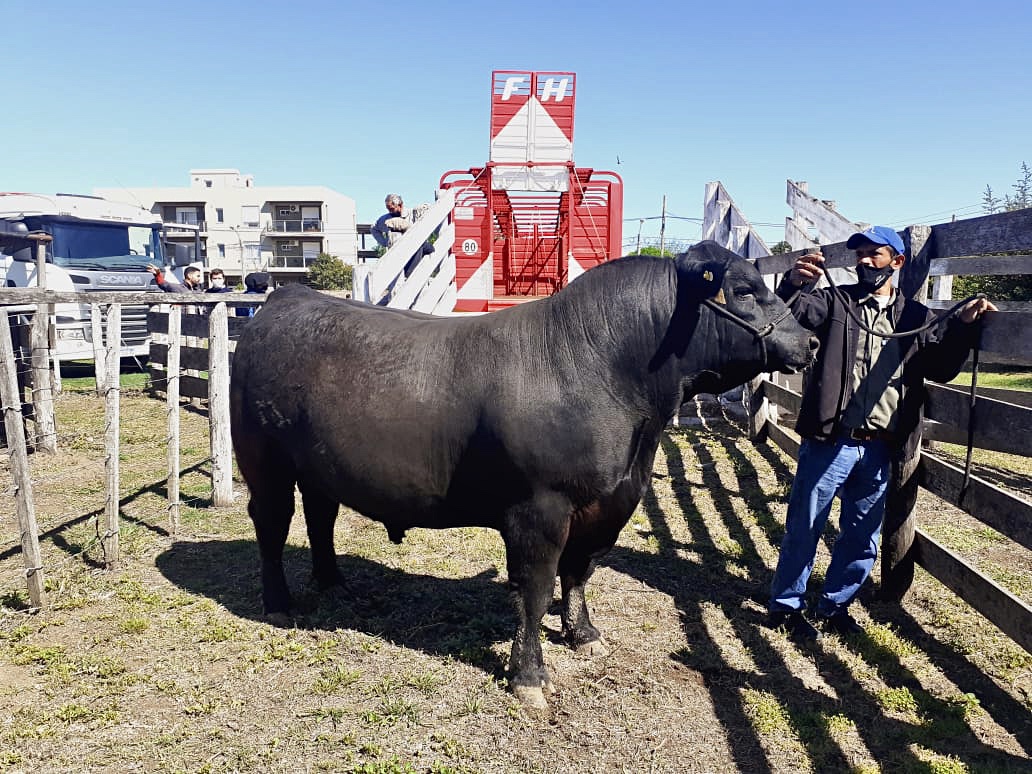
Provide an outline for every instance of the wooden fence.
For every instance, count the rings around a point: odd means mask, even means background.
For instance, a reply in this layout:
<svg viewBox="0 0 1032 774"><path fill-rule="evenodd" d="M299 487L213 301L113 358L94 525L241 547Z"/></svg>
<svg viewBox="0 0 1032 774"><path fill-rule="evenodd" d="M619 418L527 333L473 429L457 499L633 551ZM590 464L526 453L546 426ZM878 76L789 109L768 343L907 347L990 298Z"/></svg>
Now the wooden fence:
<svg viewBox="0 0 1032 774"><path fill-rule="evenodd" d="M264 302L264 294L159 294L146 292L104 292L84 293L5 288L0 290L0 398L2 402L30 604L36 608L44 605L44 583L28 458L27 437L39 454L56 451L56 428L53 418L53 392L47 331L53 303L89 304L98 395L104 396L106 420L105 453L106 502L104 515L98 523L98 537L106 567L115 567L119 560L119 406L121 349L121 311L124 304L141 304L152 307L148 317L161 340L152 346L151 356L163 366L160 385L168 406L168 472L169 528L174 540L179 528L179 414L181 396L206 398L211 440L213 506L226 506L232 502L232 455L229 418L229 369L232 344L230 337L249 318L230 316L230 309L254 307ZM26 435L25 415L31 416L35 433ZM26 388L32 388L32 404L24 402ZM10 317L17 319L13 337ZM30 330L28 337L16 332ZM183 374L189 368L196 375Z"/></svg>
<svg viewBox="0 0 1032 774"><path fill-rule="evenodd" d="M1032 275L1032 213L1032 209L932 226L913 226L902 232L908 255L898 283L903 293L941 310L951 306L952 277L976 275ZM882 541L882 593L891 598L902 598L912 581L916 563L980 612L1027 651L1032 652L1032 608L916 527L913 509L917 488L910 495L888 505ZM914 481L928 492L956 506L1024 548L1032 550L1032 502L972 475L962 498L964 471L923 451ZM1032 392L979 388L974 410L974 446L981 449L1032 457ZM986 314L981 339L980 362L1002 362L1032 367L1032 304L996 302L1001 312ZM788 387L784 377L762 378L752 382L749 399L751 435L758 440L767 439L796 458L800 442L798 436L777 421L780 413L798 414L802 395ZM924 439L966 444L970 417L968 390L929 384L923 429ZM783 275L807 249L758 259L755 264L764 275ZM856 256L841 243L820 246L828 267L853 267Z"/></svg>

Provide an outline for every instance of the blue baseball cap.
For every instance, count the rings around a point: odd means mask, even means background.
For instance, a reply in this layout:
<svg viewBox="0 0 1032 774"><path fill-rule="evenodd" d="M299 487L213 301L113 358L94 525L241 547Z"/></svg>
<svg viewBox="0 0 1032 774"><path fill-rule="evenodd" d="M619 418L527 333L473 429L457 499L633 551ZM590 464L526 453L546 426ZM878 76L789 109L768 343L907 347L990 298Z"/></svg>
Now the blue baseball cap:
<svg viewBox="0 0 1032 774"><path fill-rule="evenodd" d="M846 242L847 249L855 249L867 243L892 246L900 255L905 252L903 241L894 229L883 226L874 226L862 232L853 234Z"/></svg>

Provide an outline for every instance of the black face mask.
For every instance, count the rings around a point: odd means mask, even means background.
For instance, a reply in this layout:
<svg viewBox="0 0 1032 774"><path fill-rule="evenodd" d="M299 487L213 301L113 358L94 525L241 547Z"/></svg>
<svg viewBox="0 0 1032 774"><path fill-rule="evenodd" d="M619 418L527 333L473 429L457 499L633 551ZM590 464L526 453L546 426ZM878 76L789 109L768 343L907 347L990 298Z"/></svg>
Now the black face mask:
<svg viewBox="0 0 1032 774"><path fill-rule="evenodd" d="M885 283L893 274L894 270L890 264L880 268L861 263L856 266L859 287L866 292L872 293L882 287Z"/></svg>

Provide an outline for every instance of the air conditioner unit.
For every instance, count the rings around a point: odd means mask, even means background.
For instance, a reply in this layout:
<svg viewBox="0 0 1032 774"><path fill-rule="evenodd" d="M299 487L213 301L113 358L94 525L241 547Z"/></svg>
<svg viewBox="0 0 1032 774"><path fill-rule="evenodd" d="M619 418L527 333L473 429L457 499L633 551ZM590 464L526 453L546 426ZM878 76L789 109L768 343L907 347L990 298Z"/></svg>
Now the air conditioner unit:
<svg viewBox="0 0 1032 774"><path fill-rule="evenodd" d="M292 213L296 213L300 210L297 204L291 204L289 207L289 211Z"/></svg>

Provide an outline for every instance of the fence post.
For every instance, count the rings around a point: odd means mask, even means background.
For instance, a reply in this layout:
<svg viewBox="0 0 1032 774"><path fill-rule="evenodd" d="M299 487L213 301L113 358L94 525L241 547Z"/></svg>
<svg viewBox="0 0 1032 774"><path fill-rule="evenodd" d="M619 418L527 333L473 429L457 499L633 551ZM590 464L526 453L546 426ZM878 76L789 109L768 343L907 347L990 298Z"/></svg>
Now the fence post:
<svg viewBox="0 0 1032 774"><path fill-rule="evenodd" d="M917 472L920 462L920 442L914 457L894 464L883 524L880 598L896 601L901 600L913 582L915 561L913 547L916 525L913 511L918 493ZM912 225L904 231L904 241L907 251L907 260L900 275L900 291L908 298L924 301L927 295L927 278L935 246L930 242L931 228L927 226Z"/></svg>
<svg viewBox="0 0 1032 774"><path fill-rule="evenodd" d="M12 476L15 488L16 506L30 604L37 608L42 607L45 600L43 571L25 438L25 432L22 414L22 393L18 385L15 359L7 310L0 310L0 399L2 403Z"/></svg>
<svg viewBox="0 0 1032 774"><path fill-rule="evenodd" d="M105 364L103 338L103 315L99 304L91 304L91 330L93 342L94 366L96 389L96 394L100 397L105 396Z"/></svg>
<svg viewBox="0 0 1032 774"><path fill-rule="evenodd" d="M120 487L119 472L119 459L120 447L119 424L121 313L121 304L114 303L109 306L106 344L105 415L106 426L105 439L106 504L104 529L99 538L106 569L116 569L119 559L119 491Z"/></svg>
<svg viewBox="0 0 1032 774"><path fill-rule="evenodd" d="M182 307L177 304L170 307L168 317L166 372L166 395L168 434L168 464L167 495L169 503L170 531L173 539L177 539L180 519L179 475L180 461L180 417L179 413L180 379L180 355Z"/></svg>
<svg viewBox="0 0 1032 774"><path fill-rule="evenodd" d="M33 407L36 433L35 444L36 450L56 454L56 427L53 404L53 387L50 357L49 332L50 316L54 309L50 304L38 303L30 335L30 343L33 380ZM41 289L46 289L46 246L53 238L45 232L31 233L28 238L36 243L36 285Z"/></svg>
<svg viewBox="0 0 1032 774"><path fill-rule="evenodd" d="M38 304L33 320L30 336L32 375L32 399L35 424L35 448L40 452L55 453L57 448L50 363L49 336L49 304Z"/></svg>
<svg viewBox="0 0 1032 774"><path fill-rule="evenodd" d="M231 505L233 500L232 479L232 446L230 432L229 397L229 357L228 316L226 304L220 301L212 310L209 319L209 356L208 409L209 415L212 463L213 505L219 507Z"/></svg>
<svg viewBox="0 0 1032 774"><path fill-rule="evenodd" d="M765 441L767 437L767 420L769 413L769 403L763 387L766 377L763 373L748 382L745 387L748 398L747 405L749 416L749 437L753 442L758 443Z"/></svg>

